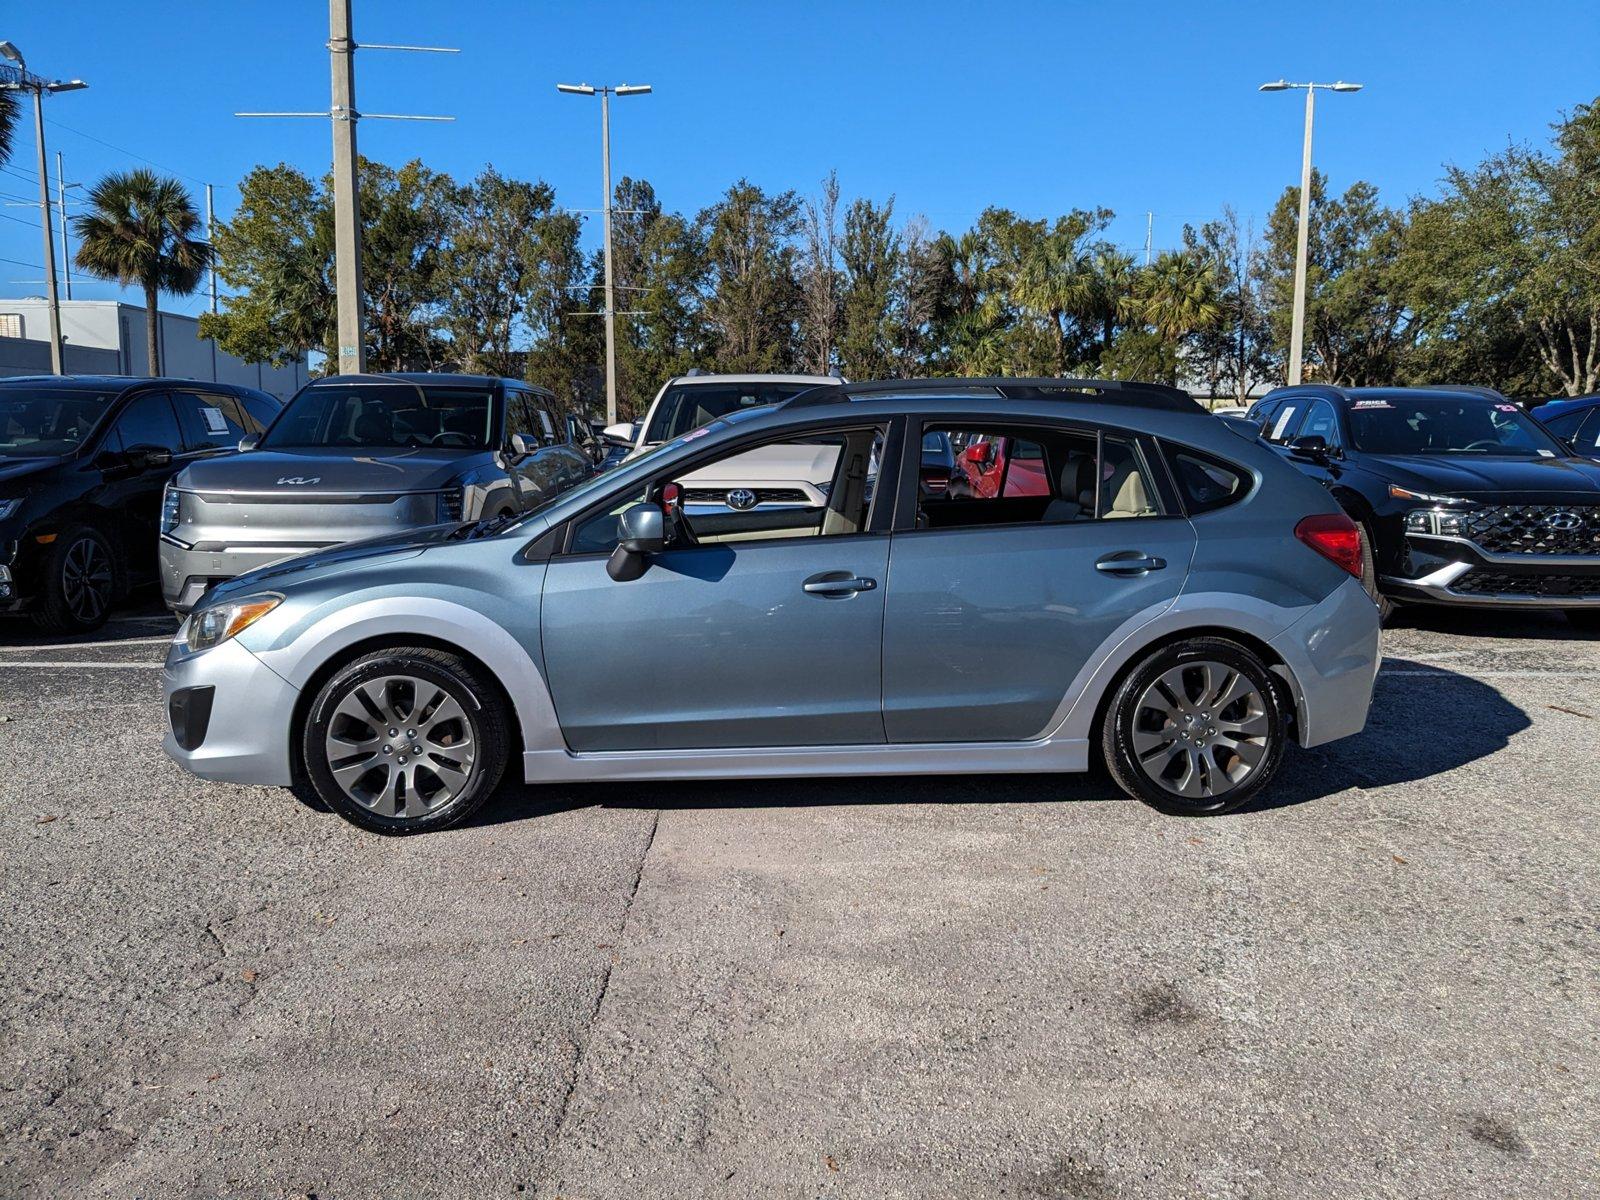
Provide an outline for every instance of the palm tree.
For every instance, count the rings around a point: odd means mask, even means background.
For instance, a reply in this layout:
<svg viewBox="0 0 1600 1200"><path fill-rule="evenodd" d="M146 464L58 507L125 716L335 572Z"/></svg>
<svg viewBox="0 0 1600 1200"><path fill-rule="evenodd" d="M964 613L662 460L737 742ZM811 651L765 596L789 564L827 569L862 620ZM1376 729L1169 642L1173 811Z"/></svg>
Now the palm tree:
<svg viewBox="0 0 1600 1200"><path fill-rule="evenodd" d="M75 260L81 269L100 278L143 289L146 307L149 375L160 375L158 293L184 297L196 291L213 254L209 244L197 237L202 222L187 191L177 181L143 168L105 176L90 192L90 211L73 219L79 246Z"/></svg>
<svg viewBox="0 0 1600 1200"><path fill-rule="evenodd" d="M1137 295L1141 305L1141 315L1157 334L1164 349L1162 371L1170 382L1176 382L1180 347L1185 338L1216 321L1222 313L1214 264L1203 261L1192 255L1170 251L1162 254L1141 274Z"/></svg>
<svg viewBox="0 0 1600 1200"><path fill-rule="evenodd" d="M0 90L0 165L8 163L15 149L15 135L22 108L17 99L18 92L11 90Z"/></svg>

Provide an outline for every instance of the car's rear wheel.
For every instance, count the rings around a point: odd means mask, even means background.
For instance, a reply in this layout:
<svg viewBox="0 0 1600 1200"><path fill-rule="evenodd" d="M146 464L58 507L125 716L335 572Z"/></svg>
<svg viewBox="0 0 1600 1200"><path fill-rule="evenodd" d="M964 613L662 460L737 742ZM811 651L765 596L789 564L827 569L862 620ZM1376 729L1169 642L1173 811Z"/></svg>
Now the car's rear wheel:
<svg viewBox="0 0 1600 1200"><path fill-rule="evenodd" d="M1259 656L1240 644L1222 638L1197 638L1157 648L1125 675L1105 713L1101 742L1108 769L1122 790L1165 812L1177 815L1213 815L1231 811L1248 802L1270 783L1281 762L1288 730L1275 677Z"/></svg>
<svg viewBox="0 0 1600 1200"><path fill-rule="evenodd" d="M61 531L49 545L41 561L42 589L32 614L35 625L51 633L84 633L98 628L105 623L117 594L117 566L110 545L98 531L85 525Z"/></svg>
<svg viewBox="0 0 1600 1200"><path fill-rule="evenodd" d="M429 648L393 648L365 655L338 671L317 693L302 731L301 749L307 777L322 802L353 823L386 834L408 834L447 827L468 818L490 796L504 771L508 744L508 713L493 684L461 657Z"/></svg>

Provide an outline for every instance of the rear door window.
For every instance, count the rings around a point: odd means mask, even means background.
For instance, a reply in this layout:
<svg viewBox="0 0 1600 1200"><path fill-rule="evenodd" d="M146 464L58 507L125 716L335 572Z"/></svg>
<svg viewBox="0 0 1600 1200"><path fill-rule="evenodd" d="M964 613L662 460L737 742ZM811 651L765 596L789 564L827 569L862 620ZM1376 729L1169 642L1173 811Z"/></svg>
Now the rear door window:
<svg viewBox="0 0 1600 1200"><path fill-rule="evenodd" d="M183 439L168 396L164 393L144 393L135 398L117 420L115 428L125 451L140 448L160 448L179 454L183 448Z"/></svg>
<svg viewBox="0 0 1600 1200"><path fill-rule="evenodd" d="M193 452L236 448L239 441L249 431L235 396L226 394L189 392L173 393L174 405L178 413L186 450Z"/></svg>

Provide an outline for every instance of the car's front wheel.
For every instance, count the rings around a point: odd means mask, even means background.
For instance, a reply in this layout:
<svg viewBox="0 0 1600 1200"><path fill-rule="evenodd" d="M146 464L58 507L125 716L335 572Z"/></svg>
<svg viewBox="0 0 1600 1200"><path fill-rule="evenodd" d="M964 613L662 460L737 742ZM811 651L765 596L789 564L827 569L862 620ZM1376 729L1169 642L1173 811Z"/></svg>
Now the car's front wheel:
<svg viewBox="0 0 1600 1200"><path fill-rule="evenodd" d="M324 804L355 824L386 834L408 834L447 827L466 819L489 798L504 771L508 744L508 714L496 688L473 665L456 655L429 648L384 649L362 656L335 673L315 696L302 732L301 747L306 776Z"/></svg>
<svg viewBox="0 0 1600 1200"><path fill-rule="evenodd" d="M47 632L69 634L91 632L104 624L116 598L118 587L117 565L109 544L97 530L84 526L67 528L54 537L41 561L42 573L41 594L32 615L36 625Z"/></svg>
<svg viewBox="0 0 1600 1200"><path fill-rule="evenodd" d="M1255 797L1272 779L1282 759L1287 727L1274 677L1259 656L1240 644L1221 638L1195 638L1156 649L1125 675L1106 711L1102 732L1103 755L1114 779L1127 793L1165 812L1178 815L1215 815L1236 809Z"/></svg>

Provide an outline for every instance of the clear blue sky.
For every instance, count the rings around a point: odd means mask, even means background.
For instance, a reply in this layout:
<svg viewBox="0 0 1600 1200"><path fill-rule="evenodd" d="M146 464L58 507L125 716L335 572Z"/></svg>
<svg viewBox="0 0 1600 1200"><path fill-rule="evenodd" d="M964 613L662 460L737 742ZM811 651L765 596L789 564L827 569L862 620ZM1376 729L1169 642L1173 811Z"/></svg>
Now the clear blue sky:
<svg viewBox="0 0 1600 1200"><path fill-rule="evenodd" d="M1471 162L1511 140L1543 141L1557 113L1600 94L1600 4L1594 0L1212 3L959 2L570 2L355 0L357 40L460 46L457 56L367 52L358 61L358 104L368 111L454 114L454 124L363 123L362 152L393 164L411 157L463 177L490 162L505 173L551 181L565 206L599 204L599 101L557 94L556 81L651 82L657 93L613 104L614 170L650 179L666 207L694 212L742 175L766 187L811 193L835 166L845 195L896 196L899 215L925 214L936 227L960 228L991 202L1037 217L1095 204L1116 209L1115 241L1142 247L1146 210L1154 210L1156 245L1175 244L1183 224L1213 215L1228 202L1259 223L1278 192L1298 176L1302 109L1299 94L1257 94L1266 78L1362 81L1364 93L1319 98L1316 158L1336 188L1369 178L1391 204L1434 188L1443 162ZM285 161L316 173L329 165L328 122L235 120L234 110L327 107L326 5L318 0L58 3L6 6L0 28L40 74L87 79L91 90L46 99L48 148L65 151L68 180L86 180L148 159L194 183L214 182L220 216L232 211L238 179L255 163ZM1 186L0 256L37 266L43 257L34 210L12 205L36 197L31 119ZM0 297L43 293L40 271L0 261ZM116 291L90 283L78 297L110 297ZM196 312L199 297L172 306Z"/></svg>

